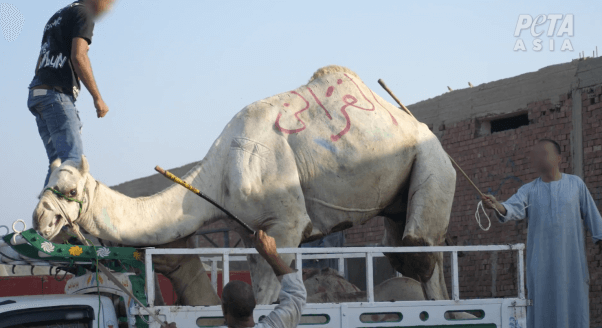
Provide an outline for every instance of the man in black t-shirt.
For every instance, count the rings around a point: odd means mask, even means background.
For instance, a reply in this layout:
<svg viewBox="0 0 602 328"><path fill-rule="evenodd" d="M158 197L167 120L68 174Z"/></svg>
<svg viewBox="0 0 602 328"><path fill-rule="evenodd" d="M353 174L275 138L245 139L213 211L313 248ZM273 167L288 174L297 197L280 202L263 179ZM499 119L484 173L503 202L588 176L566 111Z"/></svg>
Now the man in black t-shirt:
<svg viewBox="0 0 602 328"><path fill-rule="evenodd" d="M92 95L98 118L104 117L109 110L100 94L94 78L87 53L92 40L95 19L110 10L114 0L78 0L57 11L50 19L44 28L40 52L35 71L35 75L29 86L28 108L35 117L39 132L46 150L49 161L48 173L45 180L44 187L48 185L50 174L50 164L56 160L64 161L71 160L79 165L83 151L81 132L82 125L75 104L76 99L80 91L80 79Z"/></svg>

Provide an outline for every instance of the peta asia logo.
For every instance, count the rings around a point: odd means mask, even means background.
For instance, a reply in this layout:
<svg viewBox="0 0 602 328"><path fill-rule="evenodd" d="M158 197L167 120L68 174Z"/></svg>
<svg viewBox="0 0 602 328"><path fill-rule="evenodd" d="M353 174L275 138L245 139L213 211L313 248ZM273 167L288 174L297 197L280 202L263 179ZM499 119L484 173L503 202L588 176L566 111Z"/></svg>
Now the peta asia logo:
<svg viewBox="0 0 602 328"><path fill-rule="evenodd" d="M533 38L531 49L535 51L541 51L545 46L551 51L558 49L558 43L562 43L559 46L560 51L573 51L573 47L569 37L572 37L574 33L574 18L573 14L567 14L565 15L559 14L539 15L534 18L530 15L526 14L521 14L518 19L514 33L514 35L517 39L514 46L514 51L527 51L527 47L522 38L528 31ZM561 42L559 38L564 38Z"/></svg>

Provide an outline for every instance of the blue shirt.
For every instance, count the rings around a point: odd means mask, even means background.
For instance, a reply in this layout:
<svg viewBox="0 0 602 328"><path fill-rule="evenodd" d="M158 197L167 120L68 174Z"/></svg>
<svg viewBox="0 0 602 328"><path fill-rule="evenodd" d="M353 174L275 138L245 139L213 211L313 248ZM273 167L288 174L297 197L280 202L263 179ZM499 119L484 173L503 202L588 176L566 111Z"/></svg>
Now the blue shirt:
<svg viewBox="0 0 602 328"><path fill-rule="evenodd" d="M528 298L533 300L533 306L527 307L527 327L532 328L552 328L557 327L589 328L589 276L585 246L585 237L584 228L590 229L594 242L602 239L602 218L591 195L582 179L575 175L563 173L561 179L545 183L539 178L520 187L517 192L502 204L507 210L505 217L493 212L501 223L511 220L521 220L528 217L528 231L526 251L526 279Z"/></svg>
<svg viewBox="0 0 602 328"><path fill-rule="evenodd" d="M297 326L301 318L302 312L306 302L307 293L304 285L302 279L297 272L294 272L281 276L281 289L279 293L279 303L273 311L259 321L254 327L265 328L292 328Z"/></svg>

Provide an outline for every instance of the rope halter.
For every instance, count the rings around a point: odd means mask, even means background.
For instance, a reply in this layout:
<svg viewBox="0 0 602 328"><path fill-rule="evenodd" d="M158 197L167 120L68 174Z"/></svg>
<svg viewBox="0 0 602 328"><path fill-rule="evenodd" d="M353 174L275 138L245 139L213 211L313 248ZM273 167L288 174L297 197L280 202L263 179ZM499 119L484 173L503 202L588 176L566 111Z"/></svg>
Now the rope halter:
<svg viewBox="0 0 602 328"><path fill-rule="evenodd" d="M55 202L58 208L62 213L68 224L71 228L78 236L78 238L82 237L78 225L73 222L80 218L81 213L82 215L84 201L82 200L81 201L67 196L57 190L53 188L48 187L43 191L50 191L60 197L69 201L75 202L79 204L79 212L77 218L72 221L64 207L61 203L55 200ZM85 197L86 188L84 186L82 199Z"/></svg>
<svg viewBox="0 0 602 328"><path fill-rule="evenodd" d="M69 201L71 201L79 203L79 213L81 214L83 206L83 201L78 200L73 198L71 198L65 195L59 191L49 187L44 190L46 191L48 190ZM84 194L85 192L85 187L84 189Z"/></svg>

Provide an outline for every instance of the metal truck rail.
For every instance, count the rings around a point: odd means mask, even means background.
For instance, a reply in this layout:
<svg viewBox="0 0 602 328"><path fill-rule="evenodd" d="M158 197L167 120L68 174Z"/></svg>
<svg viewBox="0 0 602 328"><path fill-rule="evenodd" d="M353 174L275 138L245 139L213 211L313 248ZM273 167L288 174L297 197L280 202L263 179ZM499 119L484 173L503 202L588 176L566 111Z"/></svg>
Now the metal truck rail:
<svg viewBox="0 0 602 328"><path fill-rule="evenodd" d="M525 299L523 260L524 244L511 245L459 246L407 247L355 247L333 248L286 248L278 249L279 254L294 254L297 274L302 275L302 259L338 259L338 271L343 272L345 258L365 258L366 270L367 302L337 303L308 303L304 309L303 316L318 319L306 324L321 327L411 327L418 326L493 327L526 328L526 307L530 304L530 300ZM385 256L383 253L403 253L406 252L451 252L452 300L374 302L373 258ZM507 251L517 251L518 296L511 298L460 299L458 273L458 252ZM223 261L222 272L223 286L229 282L229 261L242 259L240 255L257 254L256 249L246 248L241 249L223 248L201 249L166 249L146 248L145 253L146 288L148 304L164 319L169 322L176 322L178 326L203 326L204 320L219 319L222 315L221 306L154 306L154 281L152 273L152 255L186 254L199 255L203 259L212 261L212 280L216 283L217 261ZM482 314L473 319L446 319L446 313L469 311ZM257 305L254 315L256 320L272 311L276 305ZM375 322L371 320L376 315L386 315L387 321ZM133 313L145 314L141 309L135 308ZM159 327L158 323L150 321L150 327Z"/></svg>

